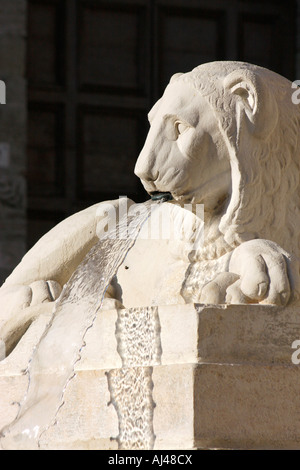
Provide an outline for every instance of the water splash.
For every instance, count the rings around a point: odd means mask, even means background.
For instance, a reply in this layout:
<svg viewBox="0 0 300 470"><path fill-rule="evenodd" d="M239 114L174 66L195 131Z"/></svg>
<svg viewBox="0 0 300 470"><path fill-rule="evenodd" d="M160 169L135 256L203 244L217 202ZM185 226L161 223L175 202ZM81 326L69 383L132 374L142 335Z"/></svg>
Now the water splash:
<svg viewBox="0 0 300 470"><path fill-rule="evenodd" d="M108 236L98 242L91 250L64 287L63 291L54 308L52 318L34 351L26 372L29 378L27 393L20 405L18 414L15 420L1 431L1 444L3 449L38 449L41 435L55 422L57 413L63 402L65 390L70 380L75 376L74 367L80 356L87 330L92 327L98 312L101 307L107 287L133 245L143 225L149 216L153 204L151 200L141 205L140 212L122 219L115 228L115 236Z"/></svg>
<svg viewBox="0 0 300 470"><path fill-rule="evenodd" d="M117 349L122 361L122 368L109 371L107 375L111 401L117 412L119 424L119 434L116 438L119 450L147 450L153 448L155 440L153 425L153 416L155 405L152 395L153 385L152 376L153 366L161 363L161 356L162 352L160 334L160 324L157 306L145 307L118 310L118 318L116 326Z"/></svg>
<svg viewBox="0 0 300 470"><path fill-rule="evenodd" d="M153 383L152 378L153 367L133 367L129 368L114 369L109 372L107 376L111 400L116 410L119 424L119 435L115 438L118 443L118 450L149 450L153 449L155 438L153 427L153 413L155 405L152 396Z"/></svg>

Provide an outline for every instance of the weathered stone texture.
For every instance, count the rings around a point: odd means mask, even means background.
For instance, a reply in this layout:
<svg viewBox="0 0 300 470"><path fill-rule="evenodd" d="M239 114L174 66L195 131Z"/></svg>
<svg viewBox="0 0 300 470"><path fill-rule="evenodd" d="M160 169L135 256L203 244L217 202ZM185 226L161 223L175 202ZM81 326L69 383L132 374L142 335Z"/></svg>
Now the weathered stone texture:
<svg viewBox="0 0 300 470"><path fill-rule="evenodd" d="M139 353L134 356L129 367L125 367L119 353L120 314L117 310L100 311L93 327L87 331L81 360L75 364L76 375L68 384L63 399L64 403L56 415L56 420L41 436L40 444L42 449L119 449L133 438L142 439L144 430L153 430L153 449L209 449L214 448L237 449L300 449L300 443L300 366L292 363L292 343L300 337L299 309L267 306L208 306L190 305L158 307L157 320L160 325L159 337L153 339L155 345L159 339L161 346L161 355L142 365ZM17 408L12 402L22 400L28 378L21 373L26 367L36 343L50 317L52 307L49 303L48 313L34 322L11 354L0 363L0 425L10 422L16 414ZM116 384L122 388L122 381L125 377L125 388L118 390L110 383L112 377L122 378ZM132 408L136 414L140 405L140 415L131 422L132 414L127 417L126 410ZM144 343L138 341L140 331L136 329L137 347L143 351ZM145 414L146 397L152 408ZM140 381L147 375L149 382Z"/></svg>

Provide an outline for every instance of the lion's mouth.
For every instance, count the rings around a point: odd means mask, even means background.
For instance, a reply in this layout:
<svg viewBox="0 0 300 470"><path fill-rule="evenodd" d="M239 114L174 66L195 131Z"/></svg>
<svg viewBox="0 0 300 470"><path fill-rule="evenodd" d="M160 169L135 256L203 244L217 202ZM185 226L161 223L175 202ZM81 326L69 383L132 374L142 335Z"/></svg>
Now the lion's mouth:
<svg viewBox="0 0 300 470"><path fill-rule="evenodd" d="M172 194L169 192L163 192L155 191L150 193L151 199L154 201L160 201L164 202L172 200L173 198Z"/></svg>

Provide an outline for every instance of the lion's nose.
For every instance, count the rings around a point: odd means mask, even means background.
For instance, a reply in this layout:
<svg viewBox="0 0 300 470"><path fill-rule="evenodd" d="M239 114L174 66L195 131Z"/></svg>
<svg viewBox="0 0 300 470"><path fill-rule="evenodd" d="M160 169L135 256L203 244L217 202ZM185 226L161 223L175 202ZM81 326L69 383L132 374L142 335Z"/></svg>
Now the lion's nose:
<svg viewBox="0 0 300 470"><path fill-rule="evenodd" d="M158 172L155 172L151 160L151 158L147 157L145 158L143 154L141 153L137 161L135 166L134 173L142 180L150 183L156 181L158 177Z"/></svg>

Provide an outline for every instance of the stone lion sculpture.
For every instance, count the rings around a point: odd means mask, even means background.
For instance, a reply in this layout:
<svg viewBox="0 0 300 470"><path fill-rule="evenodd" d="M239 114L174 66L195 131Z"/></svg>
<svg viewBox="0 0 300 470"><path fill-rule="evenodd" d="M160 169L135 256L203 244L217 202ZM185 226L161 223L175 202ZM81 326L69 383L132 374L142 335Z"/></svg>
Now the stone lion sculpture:
<svg viewBox="0 0 300 470"><path fill-rule="evenodd" d="M292 87L290 81L267 69L241 62L214 62L201 65L188 73L174 75L161 98L149 113L150 131L137 161L135 171L149 194L169 193L173 199L160 207L163 216L171 218L170 209L187 204L204 204L204 243L192 247L188 235L175 243L165 240L137 239L107 290L104 307L121 307L192 302L209 303L262 303L280 305L299 302L299 238L300 224L299 161L300 148L299 133L300 107L292 103ZM97 240L97 227L103 223L103 204L100 203L70 217L46 234L26 255L0 289L0 337L9 351L25 329L36 316L41 314L45 305L57 299L63 286ZM110 203L118 212L121 199ZM130 207L134 201L126 201Z"/></svg>

